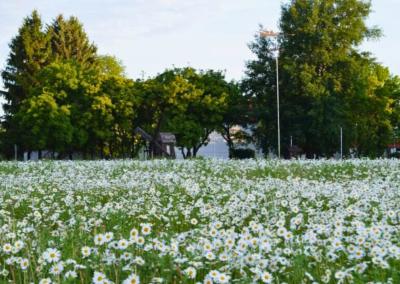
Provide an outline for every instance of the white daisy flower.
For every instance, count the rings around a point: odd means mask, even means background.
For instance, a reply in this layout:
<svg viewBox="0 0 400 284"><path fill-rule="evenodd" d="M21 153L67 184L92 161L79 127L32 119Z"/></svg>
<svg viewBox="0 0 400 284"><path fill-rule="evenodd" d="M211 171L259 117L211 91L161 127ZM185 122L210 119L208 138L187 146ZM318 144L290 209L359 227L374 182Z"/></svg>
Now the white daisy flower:
<svg viewBox="0 0 400 284"><path fill-rule="evenodd" d="M9 254L12 250L13 247L12 246L10 243L7 243L3 245L3 251L7 254Z"/></svg>
<svg viewBox="0 0 400 284"><path fill-rule="evenodd" d="M104 234L105 242L107 243L113 240L114 235L113 232L107 232Z"/></svg>
<svg viewBox="0 0 400 284"><path fill-rule="evenodd" d="M29 260L26 258L22 258L20 261L20 265L22 270L26 270L28 268L29 264Z"/></svg>
<svg viewBox="0 0 400 284"><path fill-rule="evenodd" d="M50 263L57 262L59 261L61 257L61 252L54 248L49 248L43 253L43 257L46 262Z"/></svg>
<svg viewBox="0 0 400 284"><path fill-rule="evenodd" d="M196 270L194 267L187 267L189 268L185 269L185 271L184 271L186 276L190 279L194 279L196 276L197 271Z"/></svg>
<svg viewBox="0 0 400 284"><path fill-rule="evenodd" d="M271 283L273 279L272 275L268 272L266 271L262 273L261 277L261 281L265 283Z"/></svg>
<svg viewBox="0 0 400 284"><path fill-rule="evenodd" d="M59 262L55 264L50 268L50 274L55 275L59 275L63 272L64 268L64 264L63 266L62 262Z"/></svg>
<svg viewBox="0 0 400 284"><path fill-rule="evenodd" d="M151 229L152 229L151 225L147 223L143 223L145 224L141 224L141 228L142 226L141 231L144 236L145 234L145 236L150 234L151 233Z"/></svg>
<svg viewBox="0 0 400 284"><path fill-rule="evenodd" d="M103 284L108 281L108 280L105 274L104 274L100 272L95 271L92 279L92 283L95 284Z"/></svg>
<svg viewBox="0 0 400 284"><path fill-rule="evenodd" d="M91 252L91 248L87 246L85 246L81 248L81 251L82 255L84 258L90 256Z"/></svg>
<svg viewBox="0 0 400 284"><path fill-rule="evenodd" d="M50 278L43 278L45 279L41 279L39 282L39 284L51 284L52 282Z"/></svg>
<svg viewBox="0 0 400 284"><path fill-rule="evenodd" d="M104 235L102 234L98 234L94 237L94 241L95 245L100 246L104 244L106 240Z"/></svg>
<svg viewBox="0 0 400 284"><path fill-rule="evenodd" d="M132 274L126 279L121 283L123 284L138 284L140 283L140 279L139 276L134 273Z"/></svg>
<svg viewBox="0 0 400 284"><path fill-rule="evenodd" d="M128 247L129 243L127 240L123 239L122 239L118 241L118 249L123 250L124 250Z"/></svg>

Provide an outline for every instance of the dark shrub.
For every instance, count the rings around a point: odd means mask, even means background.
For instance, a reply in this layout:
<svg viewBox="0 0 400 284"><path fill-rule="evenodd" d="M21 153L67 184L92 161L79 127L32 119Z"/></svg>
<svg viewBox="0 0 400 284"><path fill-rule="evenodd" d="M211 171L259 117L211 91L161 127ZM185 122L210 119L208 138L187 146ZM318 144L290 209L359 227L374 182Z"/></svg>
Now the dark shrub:
<svg viewBox="0 0 400 284"><path fill-rule="evenodd" d="M235 159L246 159L255 158L255 152L253 149L247 148L240 148L236 149L233 149L230 154L230 158Z"/></svg>

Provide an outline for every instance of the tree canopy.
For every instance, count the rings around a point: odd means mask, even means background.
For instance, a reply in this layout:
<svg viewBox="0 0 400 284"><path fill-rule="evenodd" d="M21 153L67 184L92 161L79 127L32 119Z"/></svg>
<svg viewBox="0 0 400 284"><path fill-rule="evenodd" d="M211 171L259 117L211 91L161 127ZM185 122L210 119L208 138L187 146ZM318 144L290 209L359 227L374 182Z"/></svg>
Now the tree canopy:
<svg viewBox="0 0 400 284"><path fill-rule="evenodd" d="M358 50L363 40L380 37L380 29L367 27L365 21L371 10L371 4L365 1L353 0L304 1L300 0L293 0L283 6L280 27L281 31L275 43L272 39L257 35L250 47L258 58L247 63L246 77L243 81L242 90L254 101L255 107L253 113L259 123L255 128L255 134L260 145L267 151L272 148L276 149L276 93L274 50L276 43L279 47L279 59L281 99L281 128L283 148L287 156L291 138L303 149L308 156L330 156L339 150L339 137L340 127L344 130L345 149L352 149L363 155L377 156L382 154L392 134L393 127L391 123L394 112L393 104L394 96L393 83L394 77L369 54Z"/></svg>
<svg viewBox="0 0 400 284"><path fill-rule="evenodd" d="M114 56L98 54L97 47L91 42L82 25L76 17L57 16L50 24L45 25L37 11L25 18L17 34L10 42L10 51L5 69L1 73L6 89L1 94L6 101L4 108L5 114L1 123L0 142L2 156L12 158L14 145L18 145L19 153L46 150L51 152L54 158L70 158L77 152L83 158L122 158L135 157L143 142L139 140L135 130L138 126L155 138L162 132L173 132L177 138L176 144L185 158L195 157L202 146L208 145L211 132L219 132L225 140L231 155L239 145L254 141L266 154L277 149L276 56L279 55L279 72L281 127L281 143L284 156L289 157L291 140L310 157L319 156L330 157L339 150L339 132L343 129L345 154L355 153L361 156L381 156L385 148L400 136L400 78L393 75L370 54L360 50L360 45L366 40L379 38L381 31L375 27L368 27L365 22L371 11L371 2L359 0L318 0L314 1L292 0L282 5L279 34L276 40L257 34L249 46L257 58L247 62L244 79L240 82L226 80L224 72L215 70L197 70L190 67L168 69L151 78L134 80L129 78L121 61Z"/></svg>
<svg viewBox="0 0 400 284"><path fill-rule="evenodd" d="M134 80L127 78L124 67L115 56L97 54L97 48L89 39L78 19L74 17L66 19L61 14L48 26L44 26L38 13L34 11L29 17L25 18L19 32L9 45L11 49L6 68L2 73L7 90L2 94L6 100L2 137L2 153L11 158L14 144L18 145L20 151L46 150L58 155L58 158L71 157L74 152L88 158L101 157L134 157L139 149L135 129L138 125L155 137L162 131L170 131L176 134L178 146L185 157L195 156L200 147L207 144L210 132L221 129L227 109L227 98L232 92L233 84L226 82L223 72L211 71L198 71L192 68L186 68L166 70L155 77L144 80Z"/></svg>

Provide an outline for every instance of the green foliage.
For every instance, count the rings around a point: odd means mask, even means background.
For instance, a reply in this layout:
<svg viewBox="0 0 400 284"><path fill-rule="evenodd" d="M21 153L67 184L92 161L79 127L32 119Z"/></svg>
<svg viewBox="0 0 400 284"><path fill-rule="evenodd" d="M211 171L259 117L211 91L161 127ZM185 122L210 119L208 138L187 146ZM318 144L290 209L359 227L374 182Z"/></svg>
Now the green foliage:
<svg viewBox="0 0 400 284"><path fill-rule="evenodd" d="M102 74L107 77L112 77L116 78L125 76L125 69L123 65L121 60L120 60L114 56L106 55L100 55L102 56L97 56L96 60L96 64L99 66L101 74Z"/></svg>
<svg viewBox="0 0 400 284"><path fill-rule="evenodd" d="M153 137L157 136L166 125L168 119L175 115L185 112L188 107L188 103L200 95L201 91L199 90L185 78L181 74L177 74L174 70L167 70L154 78L143 81L138 81L135 88L137 92L139 103L139 112L143 115L138 119L137 124L140 125L150 133Z"/></svg>
<svg viewBox="0 0 400 284"><path fill-rule="evenodd" d="M186 157L195 156L201 146L207 144L209 135L212 131L220 130L225 122L231 127L233 122L233 114L226 115L230 107L238 101L239 93L235 84L226 82L223 73L214 71L204 71L198 72L192 68L167 70L155 77L144 81L134 81L126 78L124 66L116 57L98 55L96 48L89 40L80 22L74 17L66 19L60 14L45 30L36 11L31 16L25 19L19 33L12 41L8 65L3 74L7 91L3 94L8 102L6 109L6 118L3 124L2 140L9 158L13 155L13 144L17 144L20 152L39 150L51 150L58 153L61 158L80 152L83 157L132 157L138 152L137 138L134 130L138 125L155 137L162 131L170 131L176 134L178 145Z"/></svg>
<svg viewBox="0 0 400 284"><path fill-rule="evenodd" d="M31 90L38 83L35 76L40 69L48 63L50 55L49 37L43 30L43 24L37 11L33 11L32 14L24 19L22 25L17 34L12 40L10 44L10 53L8 58L6 67L1 73L6 91L0 93L6 101L3 107L5 114L5 120L3 124L4 132L4 137L3 150L6 154L13 151L13 144L17 142L22 133L19 128L15 116L23 101L28 98Z"/></svg>
<svg viewBox="0 0 400 284"><path fill-rule="evenodd" d="M6 68L2 74L7 92L2 93L7 102L5 108L6 114L3 126L2 140L7 142L2 146L6 156L11 157L13 150L13 144L18 144L19 152L46 149L58 152L61 157L76 152L99 156L103 156L110 153L112 147L121 147L118 143L121 133L132 132L124 121L132 122L133 109L132 97L127 89L132 88L132 82L125 78L123 65L113 56L98 56L94 45L90 43L81 23L73 16L66 21L62 15L58 16L51 25L44 29L39 15L35 10L31 16L25 19L19 32L10 45L11 50ZM127 99L121 102L121 96Z"/></svg>
<svg viewBox="0 0 400 284"><path fill-rule="evenodd" d="M224 122L225 115L228 111L228 99L231 93L232 83L226 82L223 73L211 70L198 72L192 68L177 68L165 71L154 78L143 81L136 82L134 89L137 96L137 103L139 116L135 123L139 125L155 138L161 131L168 131L174 133L177 139L177 145L185 158L195 157L200 147L208 143L210 133L220 129Z"/></svg>
<svg viewBox="0 0 400 284"><path fill-rule="evenodd" d="M43 30L43 26L39 14L34 10L29 17L25 18L17 36L13 38L9 46L11 50L10 54L7 60L7 65L5 69L2 73L5 87L8 91L3 93L7 103L5 106L5 110L7 114L12 114L18 104L27 97L31 87L35 86L36 80L35 75L48 61L50 56L49 41L49 37Z"/></svg>
<svg viewBox="0 0 400 284"><path fill-rule="evenodd" d="M71 124L70 113L69 107L65 105L59 106L56 101L56 96L52 93L48 92L44 92L41 94L24 101L21 111L16 115L20 116L21 129L25 130L24 133L24 139L31 149L50 149L54 151L62 152L72 140L72 136L73 128Z"/></svg>
<svg viewBox="0 0 400 284"><path fill-rule="evenodd" d="M20 153L46 149L58 153L60 158L79 153L85 158L135 157L140 147L134 130L138 125L154 137L164 131L175 133L179 147L184 157L195 157L199 149L209 142L210 133L216 131L223 135L231 154L237 145L256 141L266 152L277 147L275 41L258 36L249 46L258 59L247 62L246 76L240 85L226 80L223 72L211 70L199 71L189 67L169 69L151 79L134 81L126 77L125 68L115 56L97 54L97 48L89 39L78 19L74 17L66 19L61 15L45 28L38 13L34 11L29 17L25 18L17 34L11 41L7 65L2 74L6 90L1 93L6 101L0 136L2 152L8 158L12 157L15 143ZM380 65L370 54L361 52L357 49L364 39L380 37L380 29L366 27L365 21L371 10L370 2L357 0L345 0L309 1L293 0L283 6L280 27L282 32L278 38L280 60L281 112L281 136L283 152L287 156L291 136L296 145L302 148L308 156L332 156L339 148L339 130L343 127L345 154L355 150L358 155L380 156L388 144L399 138L400 110L400 78L391 76L388 69ZM252 138L247 130L252 130Z"/></svg>
<svg viewBox="0 0 400 284"><path fill-rule="evenodd" d="M281 134L284 153L287 154L291 135L296 144L305 150L308 156L319 155L330 156L339 149L339 135L340 127L344 128L344 137L345 149L356 149L359 155L380 156L391 137L393 116L393 83L388 70L380 65L369 54L359 52L358 47L365 39L379 37L380 29L366 27L365 20L372 9L368 1L350 0L307 1L293 0L282 7L280 26L282 32L277 39L279 46L281 101ZM255 41L249 46L258 58L247 64L246 78L242 85L243 90L254 103L253 115L260 122L255 128L255 135L265 151L271 148L276 148L276 94L274 50L275 46L271 39L267 39L257 36Z"/></svg>
<svg viewBox="0 0 400 284"><path fill-rule="evenodd" d="M103 106L102 116L98 116L98 128L103 130L104 134L102 140L103 147L106 155L116 157L131 157L135 154L134 143L134 131L136 120L138 115L137 108L138 97L134 87L135 86L134 82L110 70L110 73L103 77L100 93L102 94Z"/></svg>
<svg viewBox="0 0 400 284"><path fill-rule="evenodd" d="M62 15L59 15L54 21L47 31L51 37L52 56L56 60L73 60L84 65L90 65L94 63L96 59L96 53L97 49L94 45L90 43L82 25L76 17L71 17L66 21Z"/></svg>
<svg viewBox="0 0 400 284"><path fill-rule="evenodd" d="M189 82L193 86L196 91L186 102L186 111L182 111L175 114L168 122L168 127L177 137L177 146L181 148L181 151L184 157L195 157L201 146L209 144L209 135L214 131L220 128L223 123L224 115L227 111L227 99L229 95L229 86L221 72L211 71L202 71L197 73L191 68L175 69L176 76L181 76Z"/></svg>
<svg viewBox="0 0 400 284"><path fill-rule="evenodd" d="M250 134L243 129L248 128L254 122L251 115L252 111L253 105L250 99L243 95L238 84L232 81L233 82L226 83L225 91L228 95L226 98L226 105L225 110L223 113L223 123L219 126L218 131L222 136L226 142L228 148L229 154L233 150L236 144L241 144L243 141L245 145L253 140Z"/></svg>

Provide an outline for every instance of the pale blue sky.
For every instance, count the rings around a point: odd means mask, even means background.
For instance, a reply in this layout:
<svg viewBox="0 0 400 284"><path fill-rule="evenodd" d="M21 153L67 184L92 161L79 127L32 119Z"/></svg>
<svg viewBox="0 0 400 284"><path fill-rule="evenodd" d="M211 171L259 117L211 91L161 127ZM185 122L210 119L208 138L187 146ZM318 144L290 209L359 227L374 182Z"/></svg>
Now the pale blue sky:
<svg viewBox="0 0 400 284"><path fill-rule="evenodd" d="M17 32L23 18L34 9L38 10L47 24L58 14L62 13L66 16L73 15L78 17L83 24L90 38L98 47L100 53L114 55L122 60L130 77L137 78L144 72L146 77L154 75L168 67L189 65L197 68L226 70L227 79L242 79L245 61L251 59L252 55L247 46L258 29L259 24L275 29L280 15L280 4L286 1L274 0L78 0L0 0L0 68L4 67L9 50L8 43ZM368 21L372 25L377 25L383 29L385 35L380 41L365 43L363 48L373 53L384 65L389 66L392 73L400 75L400 56L398 52L400 45L400 33L397 28L400 24L400 0L373 0L373 13Z"/></svg>

